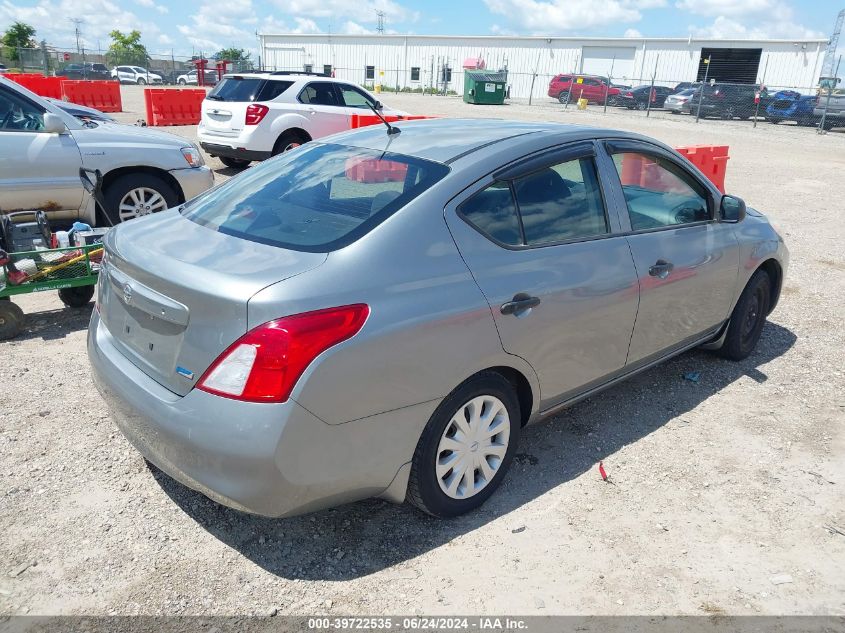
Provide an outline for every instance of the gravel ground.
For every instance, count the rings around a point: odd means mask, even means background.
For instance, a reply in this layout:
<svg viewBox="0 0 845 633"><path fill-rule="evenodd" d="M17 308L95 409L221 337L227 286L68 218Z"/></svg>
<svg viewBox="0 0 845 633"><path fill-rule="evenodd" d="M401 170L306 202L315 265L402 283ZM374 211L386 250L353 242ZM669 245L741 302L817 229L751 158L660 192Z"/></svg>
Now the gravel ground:
<svg viewBox="0 0 845 633"><path fill-rule="evenodd" d="M1 344L0 399L0 614L310 614L323 613L722 614L845 614L845 362L845 264L841 190L845 168L845 134L818 135L801 127L714 121L697 125L688 118L599 110L562 112L560 105L469 106L454 98L384 95L385 103L414 113L562 121L637 130L672 144L730 144L727 188L770 215L792 249L792 262L780 304L767 325L757 351L743 363L731 363L700 351L690 352L526 430L516 462L500 491L479 512L451 521L437 521L406 507L371 500L303 517L271 521L225 509L146 466L113 425L91 382L84 348L89 309L64 310L54 293L22 297L19 302L29 316L26 334ZM143 111L139 90L124 87L125 121L134 122ZM602 459L613 483L603 483L596 469ZM233 173L211 159L218 179ZM196 130L187 126L170 130L192 139ZM681 378L688 371L702 372L698 384Z"/></svg>

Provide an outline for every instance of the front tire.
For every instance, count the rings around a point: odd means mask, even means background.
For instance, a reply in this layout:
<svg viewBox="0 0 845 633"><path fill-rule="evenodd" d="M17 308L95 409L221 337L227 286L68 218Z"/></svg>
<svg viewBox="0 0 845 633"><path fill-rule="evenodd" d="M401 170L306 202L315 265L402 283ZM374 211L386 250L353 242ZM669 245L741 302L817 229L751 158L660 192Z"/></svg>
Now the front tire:
<svg viewBox="0 0 845 633"><path fill-rule="evenodd" d="M138 78L137 83L140 86L146 85L146 83L145 79L141 78Z"/></svg>
<svg viewBox="0 0 845 633"><path fill-rule="evenodd" d="M178 197L172 186L156 175L145 173L135 173L121 176L108 186L104 194L106 211L110 221L113 225L142 216L168 209L178 204Z"/></svg>
<svg viewBox="0 0 845 633"><path fill-rule="evenodd" d="M186 84L186 80L182 79L180 79L179 78L178 83L181 86L185 86Z"/></svg>
<svg viewBox="0 0 845 633"><path fill-rule="evenodd" d="M570 100L570 93L566 91L559 93L558 97L558 101L562 104L567 104Z"/></svg>
<svg viewBox="0 0 845 633"><path fill-rule="evenodd" d="M60 300L68 307L73 308L84 308L89 304L94 295L95 289L95 285L83 286L60 289L58 292Z"/></svg>
<svg viewBox="0 0 845 633"><path fill-rule="evenodd" d="M731 315L729 324L722 347L719 350L719 354L731 360L738 361L745 359L753 351L759 340L764 326L771 302L771 280L766 270L758 269L751 278L742 293Z"/></svg>
<svg viewBox="0 0 845 633"><path fill-rule="evenodd" d="M500 484L512 460L518 443L521 426L520 406L513 387L504 377L494 372L483 372L470 379L455 390L439 405L424 429L414 453L406 500L418 508L434 516L444 518L457 516L478 508L492 495Z"/></svg>

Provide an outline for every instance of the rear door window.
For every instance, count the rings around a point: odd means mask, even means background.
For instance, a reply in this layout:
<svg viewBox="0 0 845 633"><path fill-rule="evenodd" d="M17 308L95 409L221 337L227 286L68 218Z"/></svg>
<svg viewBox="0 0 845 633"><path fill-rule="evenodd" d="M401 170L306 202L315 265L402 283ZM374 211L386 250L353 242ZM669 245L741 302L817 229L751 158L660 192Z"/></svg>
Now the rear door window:
<svg viewBox="0 0 845 633"><path fill-rule="evenodd" d="M509 182L496 182L471 197L457 208L460 216L477 230L489 238L504 245L517 246L523 244L522 232L516 206Z"/></svg>
<svg viewBox="0 0 845 633"><path fill-rule="evenodd" d="M312 82L305 87L299 94L300 103L312 105L337 106L341 105L338 100L338 95L335 89L335 84L328 82Z"/></svg>
<svg viewBox="0 0 845 633"><path fill-rule="evenodd" d="M228 77L218 83L209 93L207 98L213 100L229 102L254 102L264 86L266 80L258 78Z"/></svg>
<svg viewBox="0 0 845 633"><path fill-rule="evenodd" d="M595 237L607 233L608 228L603 200L593 159L586 157L560 163L515 180L514 189L523 226L526 245L536 245Z"/></svg>
<svg viewBox="0 0 845 633"><path fill-rule="evenodd" d="M403 155L313 142L301 148L260 164L226 183L196 198L185 206L185 217L210 229L252 241L295 250L314 252L329 252L344 247L360 238L445 176L449 170L446 165Z"/></svg>

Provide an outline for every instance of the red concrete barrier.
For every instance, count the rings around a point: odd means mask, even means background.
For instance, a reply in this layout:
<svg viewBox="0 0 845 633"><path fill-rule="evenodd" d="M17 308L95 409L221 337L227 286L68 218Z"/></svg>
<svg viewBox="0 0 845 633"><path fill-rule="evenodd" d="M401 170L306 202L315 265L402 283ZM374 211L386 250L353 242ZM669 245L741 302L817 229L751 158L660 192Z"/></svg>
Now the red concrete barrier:
<svg viewBox="0 0 845 633"><path fill-rule="evenodd" d="M149 126L194 125L200 123L201 113L201 105L207 93L205 89L168 89L146 88L144 92L146 115L146 121Z"/></svg>
<svg viewBox="0 0 845 633"><path fill-rule="evenodd" d="M97 109L103 112L122 112L122 102L119 83L115 81L77 81L65 80L62 85L62 100Z"/></svg>
<svg viewBox="0 0 845 633"><path fill-rule="evenodd" d="M687 146L675 148L676 150L683 155L710 179L717 188L723 193L725 192L725 181L727 162L729 159L729 146Z"/></svg>
<svg viewBox="0 0 845 633"><path fill-rule="evenodd" d="M58 99L62 99L62 91L61 86L65 79L61 77L46 77L41 74L30 73L14 74L4 74L4 76L16 82L42 97L46 97Z"/></svg>
<svg viewBox="0 0 845 633"><path fill-rule="evenodd" d="M367 183L380 183L392 181L397 182L402 182L406 178L408 165L404 163L384 160L372 159L360 159L356 160L351 160L347 163L346 174L347 179L358 182Z"/></svg>

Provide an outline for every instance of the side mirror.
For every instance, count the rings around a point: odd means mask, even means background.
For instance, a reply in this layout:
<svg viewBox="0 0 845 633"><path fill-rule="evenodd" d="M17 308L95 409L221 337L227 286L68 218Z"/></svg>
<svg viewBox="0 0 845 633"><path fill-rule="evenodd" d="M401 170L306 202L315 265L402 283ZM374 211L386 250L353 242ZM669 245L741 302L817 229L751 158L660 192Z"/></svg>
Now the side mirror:
<svg viewBox="0 0 845 633"><path fill-rule="evenodd" d="M62 118L55 114L48 112L46 112L43 116L44 131L51 134L61 134L66 132L67 128Z"/></svg>
<svg viewBox="0 0 845 633"><path fill-rule="evenodd" d="M741 222L746 216L746 204L742 199L734 196L724 195L721 200L720 207L720 221L724 222L735 223Z"/></svg>
<svg viewBox="0 0 845 633"><path fill-rule="evenodd" d="M381 110L385 107L383 105L380 101L376 101L374 106L377 110Z"/></svg>

